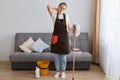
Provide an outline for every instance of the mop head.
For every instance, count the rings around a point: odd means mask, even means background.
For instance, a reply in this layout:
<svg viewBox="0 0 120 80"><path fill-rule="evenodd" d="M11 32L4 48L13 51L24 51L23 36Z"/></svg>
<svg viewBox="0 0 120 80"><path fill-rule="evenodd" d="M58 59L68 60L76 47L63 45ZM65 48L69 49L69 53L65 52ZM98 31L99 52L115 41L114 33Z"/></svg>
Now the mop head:
<svg viewBox="0 0 120 80"><path fill-rule="evenodd" d="M73 31L75 28L76 32L76 37L78 37L80 33L80 27L79 23L74 23L73 26Z"/></svg>

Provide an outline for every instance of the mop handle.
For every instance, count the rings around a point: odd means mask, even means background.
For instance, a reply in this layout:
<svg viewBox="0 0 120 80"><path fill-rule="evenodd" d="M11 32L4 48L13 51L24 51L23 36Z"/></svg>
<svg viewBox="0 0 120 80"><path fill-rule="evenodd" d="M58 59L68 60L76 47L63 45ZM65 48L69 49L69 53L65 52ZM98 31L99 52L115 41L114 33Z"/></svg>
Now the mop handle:
<svg viewBox="0 0 120 80"><path fill-rule="evenodd" d="M74 32L74 43L73 56L73 73L72 71L73 75L72 73L72 79L74 80L74 75L75 63L75 53L76 41L76 34Z"/></svg>

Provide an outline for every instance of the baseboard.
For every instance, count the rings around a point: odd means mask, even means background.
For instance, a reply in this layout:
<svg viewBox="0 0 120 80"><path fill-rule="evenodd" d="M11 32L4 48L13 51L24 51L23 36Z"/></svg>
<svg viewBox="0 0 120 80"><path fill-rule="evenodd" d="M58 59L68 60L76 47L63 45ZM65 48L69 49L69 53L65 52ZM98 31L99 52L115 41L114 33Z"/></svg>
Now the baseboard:
<svg viewBox="0 0 120 80"><path fill-rule="evenodd" d="M0 61L9 61L9 59L7 58L0 58Z"/></svg>

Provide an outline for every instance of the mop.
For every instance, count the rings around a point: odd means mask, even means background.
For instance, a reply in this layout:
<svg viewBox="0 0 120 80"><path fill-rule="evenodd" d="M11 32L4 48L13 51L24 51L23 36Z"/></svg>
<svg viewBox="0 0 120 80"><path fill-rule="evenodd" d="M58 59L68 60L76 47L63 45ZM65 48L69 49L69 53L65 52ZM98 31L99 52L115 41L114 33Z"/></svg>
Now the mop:
<svg viewBox="0 0 120 80"><path fill-rule="evenodd" d="M75 57L76 45L76 38L80 33L80 25L77 23L76 22L73 26L73 31L74 29L73 35L74 39L73 52L73 64L72 68L73 66L72 76L72 80L74 80L74 76L75 68Z"/></svg>

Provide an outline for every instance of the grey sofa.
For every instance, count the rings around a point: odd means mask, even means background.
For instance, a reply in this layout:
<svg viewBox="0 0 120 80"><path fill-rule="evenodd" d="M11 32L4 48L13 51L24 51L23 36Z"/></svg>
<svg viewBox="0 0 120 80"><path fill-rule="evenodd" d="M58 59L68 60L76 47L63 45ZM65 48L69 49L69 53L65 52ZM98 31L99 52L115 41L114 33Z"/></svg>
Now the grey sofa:
<svg viewBox="0 0 120 80"><path fill-rule="evenodd" d="M20 50L20 48L18 46L20 45L26 40L30 37L31 37L35 40L38 40L36 39L40 38L45 42L50 45L51 35L51 33L16 33L15 38L15 42L14 53L12 53L9 57L9 59L11 63L11 67L13 70L28 69L35 69L36 65L37 60L38 61L45 60L49 60L50 62L49 70L50 68L50 70L54 70L55 69L54 60L54 54L49 52L49 50L43 53L35 53L37 52L30 53L26 53ZM75 61L75 69L83 69L87 70L91 67L90 66L92 59L92 55L90 54L90 50L88 46L88 33L81 33L80 36L77 37L76 43L76 47L80 49L81 49L82 52L79 52L75 53L76 60ZM67 70L73 69L72 68L72 58L73 54L71 53L70 52L68 56L67 54ZM72 48L73 44L73 37L69 37L69 41L71 42L71 47L69 48Z"/></svg>

